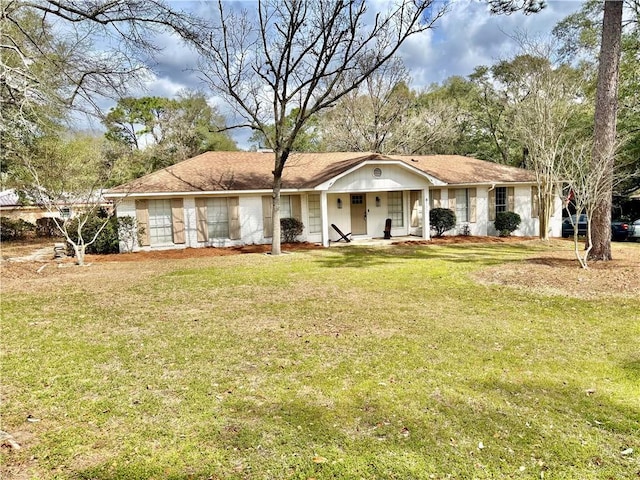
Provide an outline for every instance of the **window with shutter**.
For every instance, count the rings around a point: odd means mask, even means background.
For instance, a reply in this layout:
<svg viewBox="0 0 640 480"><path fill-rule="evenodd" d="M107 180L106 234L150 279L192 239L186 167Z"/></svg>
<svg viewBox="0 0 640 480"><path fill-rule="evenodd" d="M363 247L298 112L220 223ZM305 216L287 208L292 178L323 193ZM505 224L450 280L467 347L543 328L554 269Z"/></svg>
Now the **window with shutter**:
<svg viewBox="0 0 640 480"><path fill-rule="evenodd" d="M508 206L507 187L495 187L495 214L502 212L508 211Z"/></svg>
<svg viewBox="0 0 640 480"><path fill-rule="evenodd" d="M239 201L239 197L213 197L209 198L197 198L195 202L196 204L196 218L198 241L203 242L213 239L231 239L233 240L241 238L241 231Z"/></svg>
<svg viewBox="0 0 640 480"><path fill-rule="evenodd" d="M208 198L206 202L207 212L207 223L208 239L224 239L229 238L229 220L227 198L225 197L217 197L213 198Z"/></svg>
<svg viewBox="0 0 640 480"><path fill-rule="evenodd" d="M149 239L150 245L157 245L173 243L173 233L172 210L171 200L167 199L160 200L148 200L148 221Z"/></svg>
<svg viewBox="0 0 640 480"><path fill-rule="evenodd" d="M453 209L456 215L456 219L458 223L463 222L469 222L469 204L468 189L456 189L454 192L454 196L455 200Z"/></svg>

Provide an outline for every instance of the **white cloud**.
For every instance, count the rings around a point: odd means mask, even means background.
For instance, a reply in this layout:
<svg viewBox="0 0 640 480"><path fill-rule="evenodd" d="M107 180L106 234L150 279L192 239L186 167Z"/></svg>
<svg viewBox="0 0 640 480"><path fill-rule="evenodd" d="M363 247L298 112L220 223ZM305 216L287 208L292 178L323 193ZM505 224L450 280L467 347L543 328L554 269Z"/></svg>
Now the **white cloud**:
<svg viewBox="0 0 640 480"><path fill-rule="evenodd" d="M571 0L549 0L547 8L537 14L526 16L520 13L509 15L491 16L485 0L455 0L450 3L449 12L436 23L436 28L410 38L400 52L412 79L412 88L423 88L455 75L468 76L478 65L490 65L517 52L516 42L510 36L517 30L523 30L533 35L549 36L554 26L567 15L581 8L583 1ZM162 49L152 66L154 73L145 83L146 91L132 92L135 96L150 95L173 97L183 88L202 89L206 94L210 90L201 81L196 71L197 63L196 53L184 45L182 41L166 33L156 38ZM233 110L224 104L218 97L213 102L223 112L233 116ZM240 147L246 147L247 134L238 132L237 140ZM237 3L234 8L251 8L252 2L244 1ZM193 8L203 8L202 4L193 4ZM379 3L389 3L385 0L375 0Z"/></svg>
<svg viewBox="0 0 640 480"><path fill-rule="evenodd" d="M550 36L553 28L559 21L582 6L582 1L549 1L546 9L537 14L526 16L520 13L509 15L491 15L486 3L478 0L459 0L451 3L450 10L436 25L436 29L411 38L401 49L401 54L406 65L412 76L414 88L425 87L433 83L438 83L454 75L468 76L478 65L490 65L517 53L518 46L511 36L519 29L533 36Z"/></svg>

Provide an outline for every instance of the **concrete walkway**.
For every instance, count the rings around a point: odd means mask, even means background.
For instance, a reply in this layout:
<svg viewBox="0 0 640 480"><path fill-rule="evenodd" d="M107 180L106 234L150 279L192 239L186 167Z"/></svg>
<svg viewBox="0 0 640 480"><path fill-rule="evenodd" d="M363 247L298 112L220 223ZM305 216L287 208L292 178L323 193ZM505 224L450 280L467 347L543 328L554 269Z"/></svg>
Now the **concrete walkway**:
<svg viewBox="0 0 640 480"><path fill-rule="evenodd" d="M54 248L53 243L51 246L40 248L34 251L30 254L25 256L15 257L10 257L5 261L18 262L46 262L50 261L54 259Z"/></svg>

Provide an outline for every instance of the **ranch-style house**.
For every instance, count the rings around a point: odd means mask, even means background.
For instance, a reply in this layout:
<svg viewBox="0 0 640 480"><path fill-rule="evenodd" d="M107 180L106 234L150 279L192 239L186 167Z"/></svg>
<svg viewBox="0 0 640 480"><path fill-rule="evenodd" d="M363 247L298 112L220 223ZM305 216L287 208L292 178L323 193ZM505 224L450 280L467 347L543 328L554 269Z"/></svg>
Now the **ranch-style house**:
<svg viewBox="0 0 640 480"><path fill-rule="evenodd" d="M387 220L391 219L391 236L396 237L412 236L423 239L430 239L429 208L448 207L456 213L457 226L448 234L497 235L493 223L497 212L514 211L522 217L522 223L514 235L535 236L539 234L536 182L534 172L462 156L441 155L421 156L402 156L347 152L343 153L291 153L284 169L281 194L281 218L293 217L303 221L304 229L299 241L319 243L326 247L342 238L333 225L354 239L382 238ZM141 240L134 250L140 250L212 246L219 247L272 243L272 191L274 154L266 152L207 152L109 190L104 196L115 202L117 215L134 217L143 229ZM562 203L558 197L550 228L552 236L560 236Z"/></svg>

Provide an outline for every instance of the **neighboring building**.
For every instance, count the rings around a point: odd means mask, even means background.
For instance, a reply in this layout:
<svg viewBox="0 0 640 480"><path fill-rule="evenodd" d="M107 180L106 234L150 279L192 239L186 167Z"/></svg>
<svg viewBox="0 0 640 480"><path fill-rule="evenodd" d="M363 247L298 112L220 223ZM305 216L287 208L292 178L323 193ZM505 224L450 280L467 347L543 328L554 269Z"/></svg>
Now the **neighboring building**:
<svg viewBox="0 0 640 480"><path fill-rule="evenodd" d="M456 212L458 224L452 235L467 229L471 235L497 235L492 223L498 211L514 211L522 217L522 224L514 235L537 236L539 224L535 204L535 175L530 171L460 156L384 156L377 153L292 153L284 169L281 196L281 217L295 217L302 221L305 228L299 240L320 243L326 246L340 238L332 224L355 238L382 237L386 219L392 219L392 236L413 236L429 239L429 208L449 207ZM271 218L273 153L249 152L207 152L110 190L104 196L116 203L117 215L135 217L144 230L142 241L136 249L177 248L271 243ZM552 222L552 235L560 236L561 202L558 197L557 211Z"/></svg>
<svg viewBox="0 0 640 480"><path fill-rule="evenodd" d="M65 196L64 200L50 204L51 209L47 209L44 205L39 204L36 200L30 198L26 205L23 203L15 189L9 189L0 192L0 217L7 217L15 220L21 219L35 225L38 219L46 217L55 217L65 219L71 218L88 208L94 207L97 202L101 207L110 212L113 206L102 197L102 190L95 192L90 198L74 197L70 195Z"/></svg>

